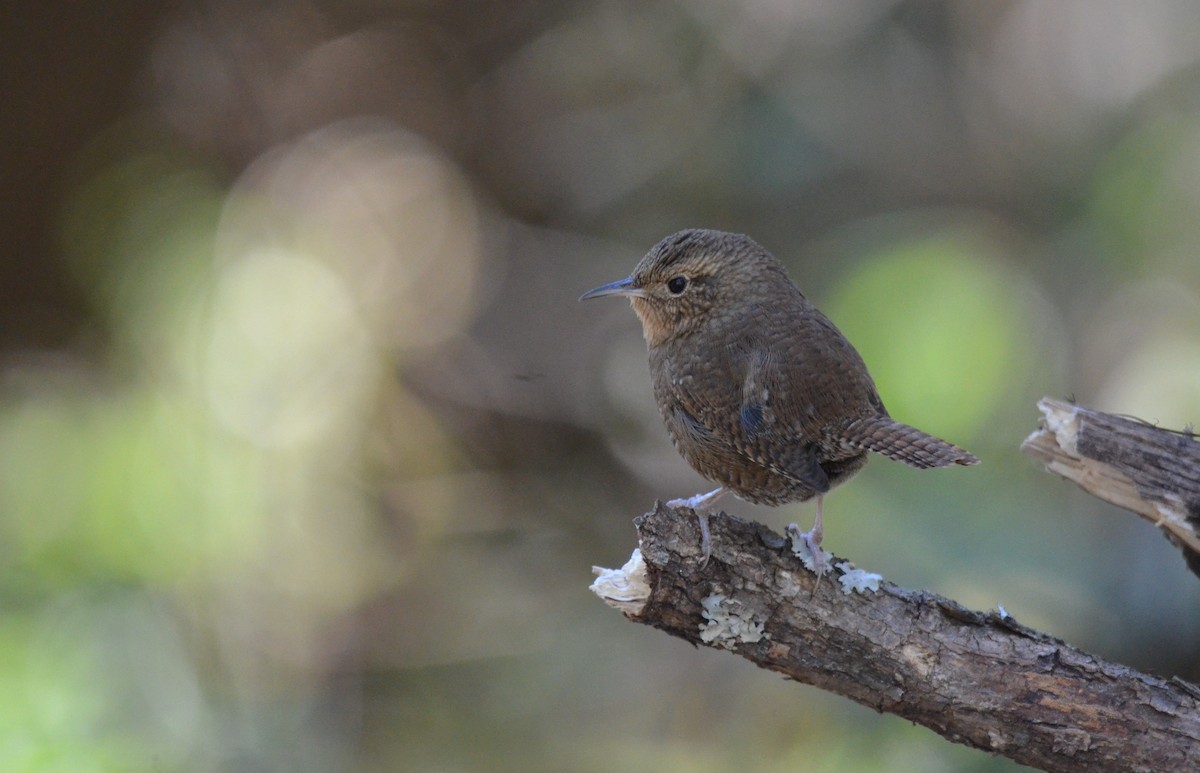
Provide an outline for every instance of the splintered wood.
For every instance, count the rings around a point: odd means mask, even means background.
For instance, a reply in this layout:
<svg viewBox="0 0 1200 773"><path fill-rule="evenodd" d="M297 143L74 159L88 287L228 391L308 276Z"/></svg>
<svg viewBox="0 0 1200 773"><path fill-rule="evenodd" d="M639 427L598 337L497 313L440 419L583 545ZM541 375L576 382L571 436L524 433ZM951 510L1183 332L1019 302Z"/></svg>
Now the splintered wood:
<svg viewBox="0 0 1200 773"><path fill-rule="evenodd" d="M1095 411L1067 402L1044 397L1037 405L1043 414L1040 428L1023 442L1022 451L1045 463L1047 470L1074 482L1094 496L1138 514L1165 532L1169 540L1180 548L1191 571L1200 577L1200 444L1192 434L1162 429L1139 420Z"/></svg>

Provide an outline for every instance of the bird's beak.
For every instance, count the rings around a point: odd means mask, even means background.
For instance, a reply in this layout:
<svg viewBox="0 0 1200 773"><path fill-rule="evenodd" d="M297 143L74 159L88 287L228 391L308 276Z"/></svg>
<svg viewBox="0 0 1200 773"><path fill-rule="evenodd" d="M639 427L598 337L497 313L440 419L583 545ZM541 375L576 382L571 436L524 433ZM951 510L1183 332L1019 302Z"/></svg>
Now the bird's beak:
<svg viewBox="0 0 1200 773"><path fill-rule="evenodd" d="M590 290L580 296L579 300L585 300L593 298L618 295L623 296L644 297L645 293L641 288L636 286L632 277L628 277Z"/></svg>

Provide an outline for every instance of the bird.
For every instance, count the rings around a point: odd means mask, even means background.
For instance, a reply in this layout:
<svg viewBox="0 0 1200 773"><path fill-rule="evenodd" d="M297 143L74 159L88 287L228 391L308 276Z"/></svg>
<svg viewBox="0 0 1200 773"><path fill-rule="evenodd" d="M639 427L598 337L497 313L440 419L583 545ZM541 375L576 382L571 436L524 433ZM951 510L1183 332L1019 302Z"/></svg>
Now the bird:
<svg viewBox="0 0 1200 773"><path fill-rule="evenodd" d="M692 508L700 521L702 562L712 554L707 513L727 493L750 503L773 506L816 499L814 526L806 533L793 525L788 531L802 538L812 555L818 576L825 571L822 549L824 495L859 472L872 452L919 469L978 464L977 457L955 445L891 418L862 357L836 326L802 293L776 257L745 234L689 228L663 238L638 262L630 276L586 291L579 300L613 296L627 296L642 326L657 405L676 450L695 471L719 486L712 491L666 502L668 506Z"/></svg>

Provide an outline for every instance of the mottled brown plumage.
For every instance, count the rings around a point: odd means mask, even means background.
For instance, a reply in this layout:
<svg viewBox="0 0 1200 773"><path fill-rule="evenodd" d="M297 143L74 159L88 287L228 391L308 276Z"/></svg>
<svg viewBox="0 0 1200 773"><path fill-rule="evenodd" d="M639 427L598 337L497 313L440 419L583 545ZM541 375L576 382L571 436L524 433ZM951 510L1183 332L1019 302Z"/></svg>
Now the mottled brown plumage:
<svg viewBox="0 0 1200 773"><path fill-rule="evenodd" d="M583 298L611 295L629 296L647 342L656 400L676 448L694 469L723 488L679 503L701 508L726 490L751 503L775 505L818 497L817 521L810 535L814 552L821 539L821 496L862 469L871 451L919 468L975 464L978 460L965 450L890 418L860 355L840 332L792 283L778 260L747 236L708 230L686 230L667 237L650 250L628 278L585 293Z"/></svg>

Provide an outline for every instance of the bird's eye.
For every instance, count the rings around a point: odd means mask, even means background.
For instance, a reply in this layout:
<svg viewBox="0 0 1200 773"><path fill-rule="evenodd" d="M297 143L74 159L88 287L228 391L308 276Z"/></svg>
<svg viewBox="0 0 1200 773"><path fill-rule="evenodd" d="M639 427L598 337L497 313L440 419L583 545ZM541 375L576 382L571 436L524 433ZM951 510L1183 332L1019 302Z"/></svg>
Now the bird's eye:
<svg viewBox="0 0 1200 773"><path fill-rule="evenodd" d="M678 295L682 293L686 288L688 284L688 279L683 276L677 276L670 279L667 283L667 287L671 294Z"/></svg>

